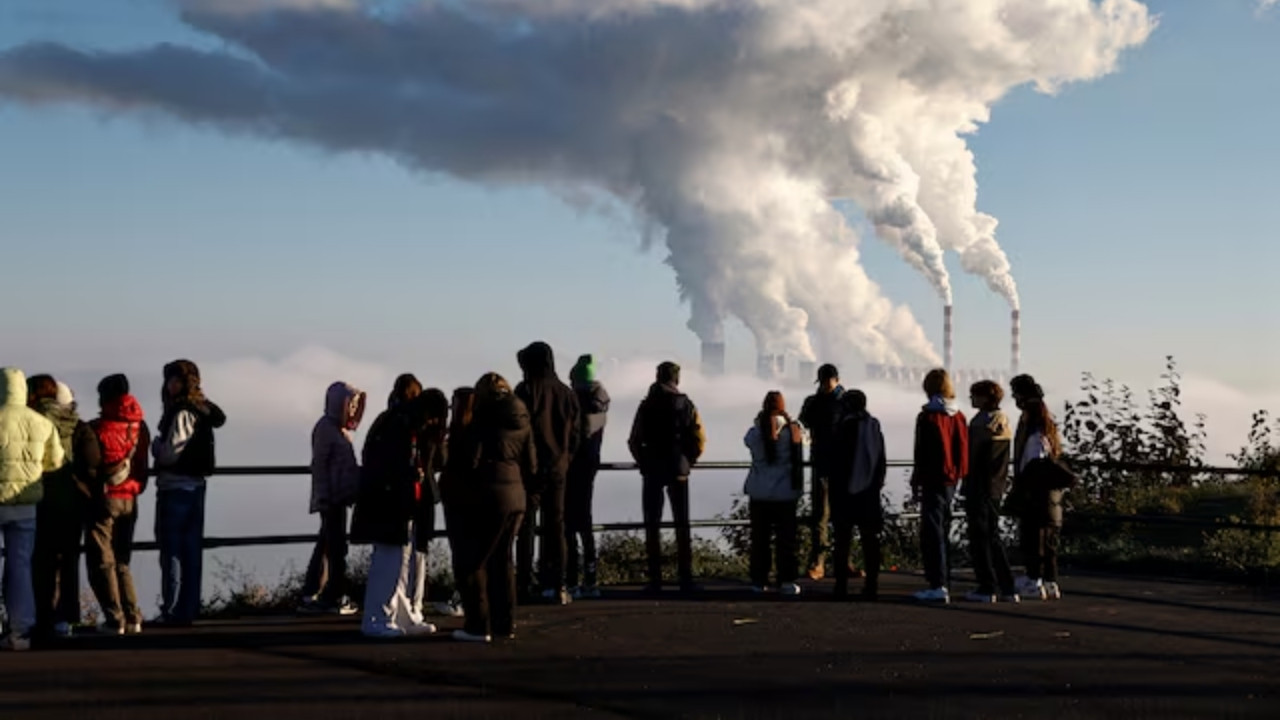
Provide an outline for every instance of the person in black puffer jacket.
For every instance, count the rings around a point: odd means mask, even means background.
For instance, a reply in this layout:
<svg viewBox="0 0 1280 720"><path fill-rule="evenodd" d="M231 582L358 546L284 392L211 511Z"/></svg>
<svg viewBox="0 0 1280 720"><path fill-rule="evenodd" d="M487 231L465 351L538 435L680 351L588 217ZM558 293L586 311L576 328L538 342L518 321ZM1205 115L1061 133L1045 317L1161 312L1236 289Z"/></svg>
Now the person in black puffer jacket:
<svg viewBox="0 0 1280 720"><path fill-rule="evenodd" d="M214 430L225 425L226 415L203 395L198 367L189 360L177 360L164 366L164 384L162 388L163 414L151 448L157 472L157 504L155 520L155 535L159 544L162 581L161 624L186 626L195 620L200 610L205 503L207 479L215 470L216 460Z"/></svg>
<svg viewBox="0 0 1280 720"><path fill-rule="evenodd" d="M466 450L466 463L456 460L455 471L466 475L470 499L462 529L464 554L459 560L466 628L455 633L455 639L470 642L489 642L493 636L514 638L514 612L517 602L516 574L512 556L512 545L526 515L526 480L537 475L539 468L529 411L501 376L489 372L476 383L474 418L454 447Z"/></svg>
<svg viewBox="0 0 1280 720"><path fill-rule="evenodd" d="M527 593L533 586L534 535L540 535L540 584L544 600L566 604L571 600L566 584L565 506L567 474L580 438L580 410L577 396L556 374L552 348L544 342L535 342L519 352L517 358L525 378L515 389L514 393L529 411L534 441L540 461L538 475L528 479L526 518L518 542L518 579L520 593ZM541 515L540 533L537 526L539 511Z"/></svg>

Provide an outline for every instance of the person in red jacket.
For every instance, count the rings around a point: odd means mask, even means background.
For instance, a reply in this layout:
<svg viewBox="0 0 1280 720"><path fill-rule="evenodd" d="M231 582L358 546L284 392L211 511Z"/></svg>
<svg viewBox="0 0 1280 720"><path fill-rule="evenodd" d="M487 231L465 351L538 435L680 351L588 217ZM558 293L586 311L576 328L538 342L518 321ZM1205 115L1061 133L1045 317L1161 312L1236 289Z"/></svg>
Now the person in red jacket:
<svg viewBox="0 0 1280 720"><path fill-rule="evenodd" d="M120 635L141 633L142 617L130 569L134 536L138 514L137 499L147 485L150 435L140 403L129 391L127 376L117 374L106 377L98 385L100 416L90 423L101 449L101 459L91 493L87 532L86 563L90 583L105 618L102 628L105 633Z"/></svg>
<svg viewBox="0 0 1280 720"><path fill-rule="evenodd" d="M926 578L930 587L915 594L916 600L948 603L950 598L948 589L949 571L947 549L952 505L958 483L968 472L968 431L966 418L957 405L952 380L945 369L936 369L929 372L923 382L923 389L929 400L917 418L915 433L914 466L911 482L914 497L921 503L921 547Z"/></svg>

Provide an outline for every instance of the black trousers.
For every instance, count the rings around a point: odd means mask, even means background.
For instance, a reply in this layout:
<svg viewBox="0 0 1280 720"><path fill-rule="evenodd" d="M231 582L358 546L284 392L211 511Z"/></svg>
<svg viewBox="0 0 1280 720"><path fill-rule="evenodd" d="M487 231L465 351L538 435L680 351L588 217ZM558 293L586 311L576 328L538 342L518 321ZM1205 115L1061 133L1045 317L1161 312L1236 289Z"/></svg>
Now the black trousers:
<svg viewBox="0 0 1280 720"><path fill-rule="evenodd" d="M544 589L555 590L566 586L566 559L565 518L566 478L560 474L543 477L541 487L527 488L524 520L519 531L517 547L517 582L521 593L534 586L534 553L535 537L540 540L538 564L539 585Z"/></svg>
<svg viewBox="0 0 1280 720"><path fill-rule="evenodd" d="M1053 524L1027 521L1022 521L1020 528L1020 544L1028 578L1035 580L1040 579L1045 582L1058 582L1058 554L1060 542L1060 528Z"/></svg>
<svg viewBox="0 0 1280 720"><path fill-rule="evenodd" d="M647 477L643 478L642 489L643 518L645 526L649 583L655 586L661 585L663 559L660 527L666 497L670 500L676 536L678 579L682 586L692 585L692 545L689 504L688 477Z"/></svg>
<svg viewBox="0 0 1280 720"><path fill-rule="evenodd" d="M463 602L466 631L473 634L507 636L515 630L514 615L518 597L516 570L512 555L513 543L520 534L524 518L524 493L518 484L508 488L501 488L464 509L467 518L460 526L461 547L454 550L461 573L459 586Z"/></svg>
<svg viewBox="0 0 1280 720"><path fill-rule="evenodd" d="M992 498L975 497L966 499L966 513L970 555L977 581L979 593L989 595L1013 595L1016 591L1012 571L999 532L1000 504Z"/></svg>
<svg viewBox="0 0 1280 720"><path fill-rule="evenodd" d="M37 506L36 538L32 562L32 584L36 600L37 628L42 632L50 631L56 623L78 624L81 618L80 597L80 562L81 544L85 531L87 515L85 504L78 496L59 503L44 502Z"/></svg>
<svg viewBox="0 0 1280 720"><path fill-rule="evenodd" d="M836 595L841 596L847 595L850 569L853 530L858 529L866 577L864 589L874 594L878 588L878 579L882 562L882 537L884 518L879 489L871 489L854 495L844 492L832 493L833 524L835 532L833 561L836 580Z"/></svg>
<svg viewBox="0 0 1280 720"><path fill-rule="evenodd" d="M302 592L304 597L316 597L321 602L327 604L339 604L348 592L347 565L348 544L347 531L347 507L339 506L320 512L321 524L306 575Z"/></svg>
<svg viewBox="0 0 1280 720"><path fill-rule="evenodd" d="M760 501L752 500L749 504L750 532L751 539L750 554L750 572L752 584L757 587L765 587L768 583L771 567L776 565L777 581L780 585L794 582L798 575L797 540L797 501Z"/></svg>
<svg viewBox="0 0 1280 720"><path fill-rule="evenodd" d="M567 552L566 584L571 587L578 586L581 578L581 584L593 588L597 583L597 554L593 526L593 505L594 487L599 465L599 458L576 461L567 478L565 519Z"/></svg>

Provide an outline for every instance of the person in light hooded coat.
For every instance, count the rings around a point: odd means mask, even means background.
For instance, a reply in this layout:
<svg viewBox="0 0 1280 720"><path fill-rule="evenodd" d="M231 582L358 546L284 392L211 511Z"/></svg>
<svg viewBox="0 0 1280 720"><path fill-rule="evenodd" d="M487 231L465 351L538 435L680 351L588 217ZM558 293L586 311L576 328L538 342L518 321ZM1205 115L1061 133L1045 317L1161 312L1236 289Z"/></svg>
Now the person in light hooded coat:
<svg viewBox="0 0 1280 720"><path fill-rule="evenodd" d="M362 420L366 404L366 393L344 382L334 382L326 391L324 416L317 421L312 431L311 490L310 513L320 515L320 530L309 565L303 589L303 610L353 615L356 609L347 601L347 533L348 509L356 500L360 487L360 473L352 437Z"/></svg>
<svg viewBox="0 0 1280 720"><path fill-rule="evenodd" d="M758 592L763 592L767 586L771 560L771 540L775 538L777 580L783 595L800 595L800 587L795 582L798 572L798 559L796 554L797 506L803 483L803 430L787 413L782 392L770 391L766 396L760 413L743 439L751 454L752 464L744 485L744 493L748 496L751 532L750 570L753 587Z"/></svg>
<svg viewBox="0 0 1280 720"><path fill-rule="evenodd" d="M8 630L2 644L13 651L30 649L30 637L36 621L36 609L32 578L32 561L36 532L36 507L43 496L42 479L45 473L59 469L64 464L64 450L55 424L27 406L27 384L25 374L15 368L0 369L0 537L3 543L3 594Z"/></svg>

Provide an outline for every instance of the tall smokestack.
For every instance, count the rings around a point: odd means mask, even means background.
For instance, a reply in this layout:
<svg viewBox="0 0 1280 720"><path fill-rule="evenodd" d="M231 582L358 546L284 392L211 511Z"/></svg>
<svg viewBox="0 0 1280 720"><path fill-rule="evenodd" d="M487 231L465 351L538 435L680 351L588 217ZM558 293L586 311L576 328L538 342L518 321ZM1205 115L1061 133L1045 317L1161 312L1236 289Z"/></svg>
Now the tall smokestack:
<svg viewBox="0 0 1280 720"><path fill-rule="evenodd" d="M1012 322L1011 349L1011 377L1015 376L1019 374L1021 348L1020 335L1020 310L1014 309L1011 316Z"/></svg>
<svg viewBox="0 0 1280 720"><path fill-rule="evenodd" d="M726 350L724 342L711 342L703 341L701 348L701 371L704 376L722 376L725 372L725 360Z"/></svg>
<svg viewBox="0 0 1280 720"><path fill-rule="evenodd" d="M953 368L953 306L947 304L944 308L944 366L947 371L951 372Z"/></svg>

